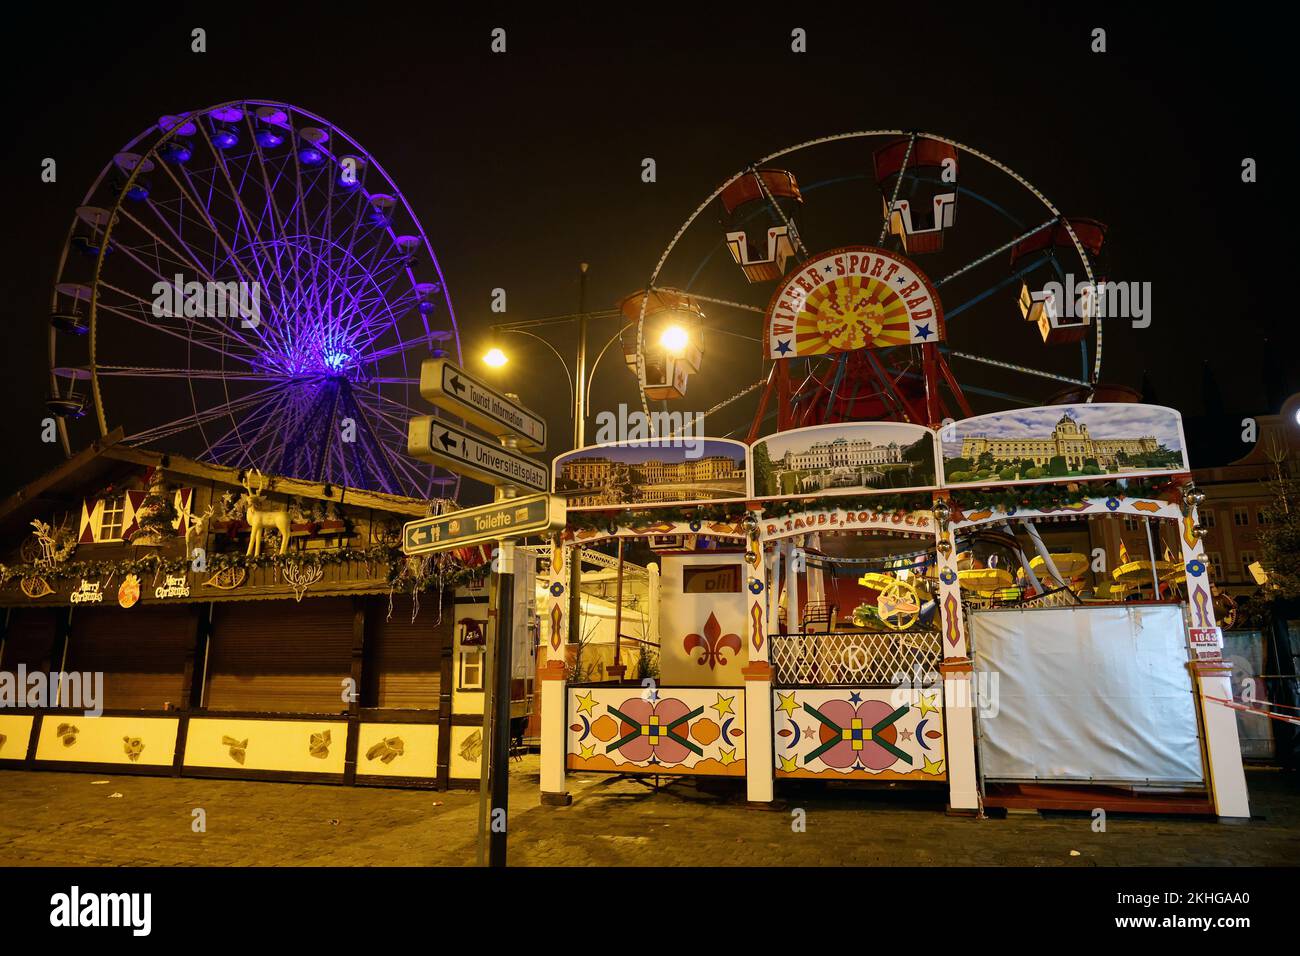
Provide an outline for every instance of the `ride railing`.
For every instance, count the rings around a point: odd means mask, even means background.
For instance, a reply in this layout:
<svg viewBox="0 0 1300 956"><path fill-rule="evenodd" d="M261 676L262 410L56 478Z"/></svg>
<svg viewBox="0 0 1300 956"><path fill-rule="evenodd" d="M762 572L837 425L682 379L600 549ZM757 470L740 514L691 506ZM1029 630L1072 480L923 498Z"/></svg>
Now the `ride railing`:
<svg viewBox="0 0 1300 956"><path fill-rule="evenodd" d="M843 685L894 687L906 683L920 683L926 686L939 680L939 666L942 660L942 644L939 630L917 630L890 632L843 632L780 634L770 636L770 655L774 684L785 687L809 687Z"/></svg>

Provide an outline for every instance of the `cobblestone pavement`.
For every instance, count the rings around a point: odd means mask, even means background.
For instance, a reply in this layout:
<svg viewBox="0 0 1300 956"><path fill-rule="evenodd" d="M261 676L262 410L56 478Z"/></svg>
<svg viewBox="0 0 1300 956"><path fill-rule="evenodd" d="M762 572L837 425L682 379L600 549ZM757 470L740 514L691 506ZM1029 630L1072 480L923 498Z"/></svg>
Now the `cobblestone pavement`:
<svg viewBox="0 0 1300 956"><path fill-rule="evenodd" d="M1232 825L1172 816L1111 815L1104 833L1093 832L1089 814L1020 814L985 820L946 816L930 793L807 789L781 793L782 802L760 810L746 805L741 788L729 782L681 780L655 793L648 781L609 777L570 777L574 803L565 809L539 805L536 755L512 766L510 862L514 865L1295 865L1300 862L1300 782L1275 770L1249 773L1254 820ZM197 779L0 771L0 866L163 865L469 865L475 861L476 794ZM206 833L191 830L194 808L206 810ZM795 808L806 810L806 833L792 831Z"/></svg>

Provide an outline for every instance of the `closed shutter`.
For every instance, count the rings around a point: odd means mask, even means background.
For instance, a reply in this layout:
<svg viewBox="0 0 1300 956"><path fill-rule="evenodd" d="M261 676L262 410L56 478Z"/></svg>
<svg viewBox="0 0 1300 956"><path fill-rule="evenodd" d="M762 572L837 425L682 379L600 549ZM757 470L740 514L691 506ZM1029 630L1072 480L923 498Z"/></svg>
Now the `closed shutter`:
<svg viewBox="0 0 1300 956"><path fill-rule="evenodd" d="M216 604L209 658L206 706L209 710L291 713L334 714L347 711L344 680L350 676L353 620L353 604L349 597L278 601L241 602Z"/></svg>
<svg viewBox="0 0 1300 956"><path fill-rule="evenodd" d="M66 613L64 608L15 608L9 611L9 621L0 664L0 670L15 674L19 664L23 664L28 672L40 671L47 672L57 667L57 662L50 661L55 635L55 614Z"/></svg>
<svg viewBox="0 0 1300 956"><path fill-rule="evenodd" d="M422 594L418 613L412 623L412 597L408 594L394 594L392 601L392 615L388 613L389 602L387 597L370 599L367 610L365 685L362 694L363 706L397 709L438 709L441 686L441 652L449 640L453 614L450 604L445 607L439 622L439 609L434 595Z"/></svg>
<svg viewBox="0 0 1300 956"><path fill-rule="evenodd" d="M195 605L178 604L143 606L127 609L115 607L72 609L66 669L70 671L103 673L103 708L110 710L162 710L167 702L178 708L183 705L185 660L194 643L196 626Z"/></svg>

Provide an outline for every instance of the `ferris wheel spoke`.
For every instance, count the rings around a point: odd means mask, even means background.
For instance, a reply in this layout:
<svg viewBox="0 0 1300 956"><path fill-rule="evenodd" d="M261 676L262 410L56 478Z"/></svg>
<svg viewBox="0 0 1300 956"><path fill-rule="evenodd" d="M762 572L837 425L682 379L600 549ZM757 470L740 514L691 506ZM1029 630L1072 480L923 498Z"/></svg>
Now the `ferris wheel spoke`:
<svg viewBox="0 0 1300 956"><path fill-rule="evenodd" d="M1032 271L1047 261L1047 257L1041 257L1036 259L1029 265L1015 272L950 310L945 310L944 317L945 322L951 321L954 317L971 308L1010 285L1021 280Z"/></svg>
<svg viewBox="0 0 1300 956"><path fill-rule="evenodd" d="M237 336L230 335L220 326L213 328L183 316L187 324L184 328L169 326L153 315L153 302L102 281L100 286L134 302L141 311L137 315L125 309L111 305L102 299L97 303L97 307L132 322L195 344L249 363L255 353L249 344ZM239 345L250 350L246 354L214 344L205 338L196 338L193 334L193 326L199 326L201 330L223 343L232 339Z"/></svg>
<svg viewBox="0 0 1300 956"><path fill-rule="evenodd" d="M239 373L221 369L158 368L96 364L96 373L102 376L136 378L164 378L239 381L287 381L287 379L258 372Z"/></svg>
<svg viewBox="0 0 1300 956"><path fill-rule="evenodd" d="M948 282L966 273L999 255L1010 250L1016 245L1043 231L1043 229L1053 227L1060 219L1059 215L1054 217L1014 238L953 272L934 282L936 288L941 287Z"/></svg>
<svg viewBox="0 0 1300 956"><path fill-rule="evenodd" d="M242 273L245 281L252 282L259 281L247 271L247 267L230 246L222 232L213 220L209 212L200 199L187 170L181 169L185 183L173 173L168 163L162 162L160 166L179 190L190 198L191 205L198 213L214 239L223 249L229 262ZM272 307L277 308L279 304L271 300Z"/></svg>
<svg viewBox="0 0 1300 956"><path fill-rule="evenodd" d="M220 418L225 415L246 409L259 403L259 396L266 392L273 391L279 386L271 385L250 394L199 412L194 412L182 418L127 435L126 440L134 444L144 444L179 433Z"/></svg>
<svg viewBox="0 0 1300 956"><path fill-rule="evenodd" d="M151 198L146 198L145 204L169 234L180 250L165 240L142 221L125 209L120 211L144 232L154 237L157 242L172 252L178 262L186 263L196 271L205 281L218 282L213 271L205 266L198 255L175 230L163 215L159 207Z"/></svg>
<svg viewBox="0 0 1300 956"><path fill-rule="evenodd" d="M1014 371L1027 375L1064 382L1075 385L1087 386L1092 384L1088 381L1025 366L941 347L940 351L952 356L979 363Z"/></svg>
<svg viewBox="0 0 1300 956"><path fill-rule="evenodd" d="M908 144L895 182L891 199L887 205L878 240L877 245L883 247L889 232L890 213L897 201L899 193L917 138L917 133L914 131L909 134Z"/></svg>
<svg viewBox="0 0 1300 956"><path fill-rule="evenodd" d="M266 258L278 281L278 289L285 289L284 278L278 268L278 257L272 252L269 256L264 250L257 224L244 202L240 191L233 182L225 155L212 142L207 131L200 122L199 127L229 190L231 200L234 204L247 239L247 244L253 256ZM264 177L263 181L267 189L267 204L272 214L272 223L276 230L272 236L272 242L285 235L283 225L276 216L275 200ZM266 271L259 264L258 273L265 286ZM253 146L260 162L261 151L254 138Z"/></svg>
<svg viewBox="0 0 1300 956"><path fill-rule="evenodd" d="M185 318L187 329L197 326L221 337L231 337L252 350L252 345L230 327L217 324L207 324L200 320L213 318L202 313L192 316L180 315L174 316L156 315L153 300L144 300L137 296L132 296L142 305L147 303L149 315L157 322L167 318ZM116 247L144 270L151 273L159 282L168 287L173 287L174 276L164 276L161 264L157 262L151 265L138 255L133 247L123 242ZM186 263L177 262L177 266L185 267ZM107 288L114 288L106 283L102 284ZM121 293L123 290L113 289Z"/></svg>
<svg viewBox="0 0 1300 956"><path fill-rule="evenodd" d="M227 460L233 467L260 466L267 464L267 460L256 453L259 443L272 425L283 421L284 408L290 397L290 392L280 391L259 404L243 421L235 422L214 442L209 442L199 457L211 460ZM243 436L255 428L252 439L245 440ZM267 447L274 448L274 435Z"/></svg>

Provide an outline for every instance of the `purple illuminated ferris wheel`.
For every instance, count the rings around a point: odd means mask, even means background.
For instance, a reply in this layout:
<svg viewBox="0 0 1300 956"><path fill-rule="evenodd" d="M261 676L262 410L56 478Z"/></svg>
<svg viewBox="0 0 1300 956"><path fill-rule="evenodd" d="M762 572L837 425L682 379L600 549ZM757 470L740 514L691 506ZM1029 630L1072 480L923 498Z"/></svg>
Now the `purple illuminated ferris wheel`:
<svg viewBox="0 0 1300 956"><path fill-rule="evenodd" d="M455 497L458 478L412 460L405 454L407 419L417 411L420 363L427 357L460 357L459 335L444 277L423 229L400 191L370 154L330 122L290 104L247 99L163 118L124 147L103 170L78 207L63 250L52 300L49 401L66 452L121 426L125 442L262 472L417 497Z"/></svg>

